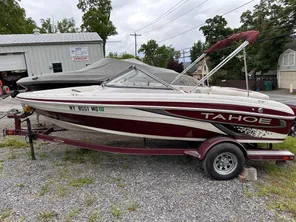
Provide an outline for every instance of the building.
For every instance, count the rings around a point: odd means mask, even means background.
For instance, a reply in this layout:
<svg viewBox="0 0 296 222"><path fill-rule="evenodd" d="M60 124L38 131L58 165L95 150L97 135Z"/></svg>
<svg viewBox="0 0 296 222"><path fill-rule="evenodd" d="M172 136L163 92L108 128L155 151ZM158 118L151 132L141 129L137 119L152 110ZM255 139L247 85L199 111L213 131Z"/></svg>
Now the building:
<svg viewBox="0 0 296 222"><path fill-rule="evenodd" d="M204 77L207 73L205 63L203 59L202 61L197 64L196 64L187 71L187 75L189 75L196 79L197 80L199 80ZM190 62L186 62L188 63L184 63L184 68L187 68L190 64Z"/></svg>
<svg viewBox="0 0 296 222"><path fill-rule="evenodd" d="M283 52L279 58L279 65L277 71L277 76L278 80L279 88L283 88L290 89L292 83L292 89L296 89L296 40L292 42L287 44L286 46L287 50Z"/></svg>
<svg viewBox="0 0 296 222"><path fill-rule="evenodd" d="M67 33L45 34L40 34L37 30L32 34L24 34L4 35L0 35L0 80L2 80L4 85L8 85L12 88L16 86L15 82L21 77L41 75L44 73L51 73L69 71L78 70L103 58L103 41L97 33Z"/></svg>

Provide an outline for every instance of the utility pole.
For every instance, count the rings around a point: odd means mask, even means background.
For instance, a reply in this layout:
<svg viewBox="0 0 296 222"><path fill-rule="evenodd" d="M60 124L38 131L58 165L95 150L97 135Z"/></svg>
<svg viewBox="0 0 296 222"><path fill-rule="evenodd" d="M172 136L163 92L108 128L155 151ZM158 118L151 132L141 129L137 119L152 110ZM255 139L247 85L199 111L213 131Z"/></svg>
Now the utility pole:
<svg viewBox="0 0 296 222"><path fill-rule="evenodd" d="M141 36L141 34L133 33L135 34L130 34L130 36L134 36L135 38L135 58L137 55L137 36Z"/></svg>

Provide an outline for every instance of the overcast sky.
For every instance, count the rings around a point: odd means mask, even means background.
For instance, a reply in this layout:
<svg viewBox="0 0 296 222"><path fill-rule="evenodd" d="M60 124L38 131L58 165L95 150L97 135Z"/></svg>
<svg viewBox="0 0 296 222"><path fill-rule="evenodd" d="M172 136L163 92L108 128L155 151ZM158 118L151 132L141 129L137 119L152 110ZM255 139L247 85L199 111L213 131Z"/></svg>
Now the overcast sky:
<svg viewBox="0 0 296 222"><path fill-rule="evenodd" d="M207 18L211 18L216 15L221 15L251 0L208 0L204 3L205 0L184 0L178 5L182 5L170 14L152 25L139 31L142 36L138 37L138 46L146 42L151 39L155 39L161 45L171 45L177 50L191 47L193 43L199 40L204 40L202 33L197 28L180 36L170 39L166 41L162 41L175 35L181 33L194 27L203 24ZM122 52L126 51L134 55L134 38L129 34L142 28L166 12L181 0L112 0L113 11L110 17L117 29L118 35L109 37L110 41L122 41L118 43L112 42L107 43L107 52ZM25 8L28 17L32 17L40 26L40 19L50 17L56 20L66 17L72 17L75 19L77 26L81 25L82 12L76 6L78 1L72 0L22 0L20 4ZM244 11L253 9L254 5L258 4L261 0L254 0L240 9L236 10L225 16L230 27L234 28L240 26L240 16ZM192 9L193 10L182 17L159 29L151 32L150 31L167 23ZM194 9L192 8L202 3L204 4Z"/></svg>

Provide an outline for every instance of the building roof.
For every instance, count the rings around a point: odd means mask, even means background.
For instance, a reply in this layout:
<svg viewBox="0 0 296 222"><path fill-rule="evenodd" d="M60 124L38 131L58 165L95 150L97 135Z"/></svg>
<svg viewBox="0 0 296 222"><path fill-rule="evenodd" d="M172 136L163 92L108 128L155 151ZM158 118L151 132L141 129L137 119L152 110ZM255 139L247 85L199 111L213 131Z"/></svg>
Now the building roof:
<svg viewBox="0 0 296 222"><path fill-rule="evenodd" d="M0 35L0 46L13 45L39 45L48 44L69 43L75 43L80 42L78 43L85 42L83 43L95 42L99 43L103 41L102 40L100 36L95 32L91 32L87 33L65 33L45 34L41 34L37 33L33 34L18 34Z"/></svg>

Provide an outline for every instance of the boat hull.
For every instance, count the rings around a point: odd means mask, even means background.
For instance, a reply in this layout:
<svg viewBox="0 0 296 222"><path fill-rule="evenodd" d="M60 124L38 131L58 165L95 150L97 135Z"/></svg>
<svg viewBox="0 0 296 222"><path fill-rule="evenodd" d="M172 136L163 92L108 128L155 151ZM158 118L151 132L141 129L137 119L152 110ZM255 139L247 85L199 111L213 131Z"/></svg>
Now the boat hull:
<svg viewBox="0 0 296 222"><path fill-rule="evenodd" d="M209 138L220 136L229 136L243 143L280 143L285 139L290 130L295 117L293 112L288 106L272 101L249 98L229 96L184 94L174 93L166 94L166 92L153 90L153 94L138 90L139 94L129 93L119 93L114 89L104 92L105 88L95 88L81 87L74 90L67 89L61 90L55 94L49 94L53 91L35 92L19 94L18 98L24 105L28 105L36 109L36 112L51 119L57 124L62 124L64 128L92 132L98 131L122 135L161 139L203 141Z"/></svg>

